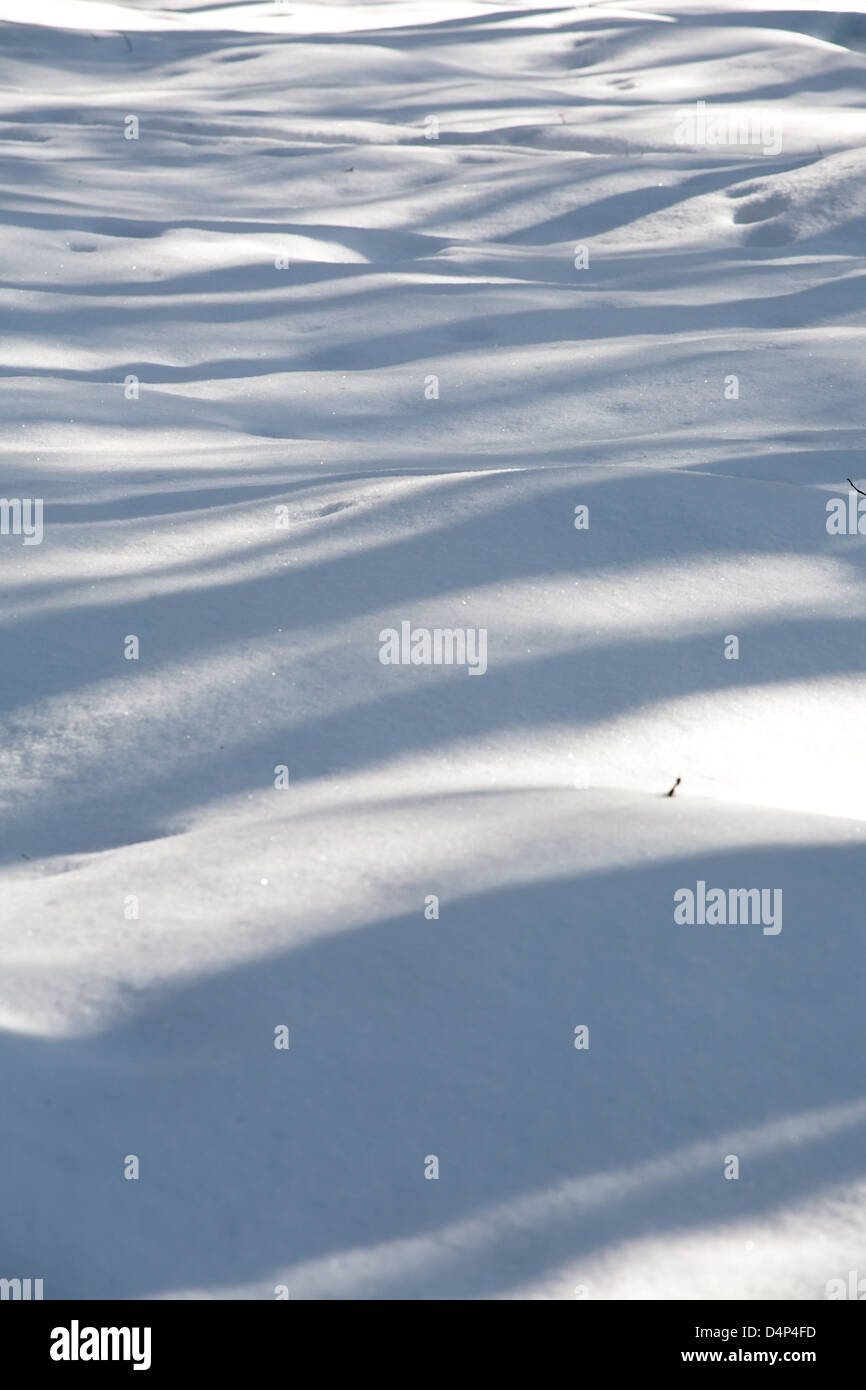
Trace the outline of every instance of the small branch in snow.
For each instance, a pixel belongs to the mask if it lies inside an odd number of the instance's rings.
[[[676,789],[680,784],[682,780],[682,777],[677,777],[676,780],[671,788],[665,795],[666,797],[671,798],[675,795]]]

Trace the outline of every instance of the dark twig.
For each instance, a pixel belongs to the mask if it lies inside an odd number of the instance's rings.
[[[665,795],[670,798],[674,796],[676,789],[680,784],[682,780],[682,777],[677,777],[676,781],[671,788]]]

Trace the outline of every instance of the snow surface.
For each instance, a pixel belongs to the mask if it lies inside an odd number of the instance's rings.
[[[866,21],[853,4],[680,0],[651,5],[467,3],[168,5],[0,0],[2,496],[46,500],[43,544],[1,535],[3,869],[0,1010],[4,1110],[2,1276],[44,1277],[46,1298],[290,1298],[821,1299],[828,1279],[866,1273],[863,848],[866,789],[864,538],[827,534],[825,504],[866,473],[862,411],[866,209]],[[401,624],[488,630],[488,671],[381,665],[379,631]],[[784,929],[675,925],[672,894],[697,885],[782,888]],[[699,101],[725,120],[750,111],[782,147],[678,143],[677,119]]]

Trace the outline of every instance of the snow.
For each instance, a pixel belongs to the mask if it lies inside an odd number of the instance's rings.
[[[864,1261],[862,861],[866,808],[863,537],[827,533],[827,504],[862,479],[866,23],[855,7],[678,0],[653,5],[466,3],[111,5],[82,0],[0,0],[1,495],[45,500],[42,544],[2,534],[0,1051],[7,1122],[0,1167],[7,1204],[1,1276],[44,1278],[47,1298],[388,1299],[817,1299]],[[403,624],[488,632],[488,668],[382,665],[380,633]],[[784,926],[675,924],[674,893],[697,885],[782,889]],[[728,128],[746,113],[756,139],[684,145],[676,126],[697,104]]]

